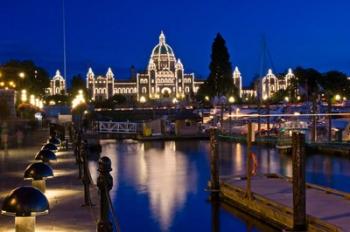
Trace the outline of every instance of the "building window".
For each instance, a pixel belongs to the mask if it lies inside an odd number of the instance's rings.
[[[147,93],[147,91],[146,87],[142,87],[142,93]]]

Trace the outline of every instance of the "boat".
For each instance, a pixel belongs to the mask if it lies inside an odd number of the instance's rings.
[[[276,147],[278,149],[280,153],[289,154],[292,152],[292,133],[295,132],[300,132],[305,134],[308,129],[308,125],[306,122],[298,120],[294,120],[292,121],[285,121],[281,123],[278,133]]]

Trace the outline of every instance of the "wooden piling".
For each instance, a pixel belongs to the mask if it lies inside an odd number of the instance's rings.
[[[314,95],[313,94],[312,101],[312,114],[315,114],[312,117],[312,125],[311,138],[312,142],[316,142],[317,138],[317,126],[316,128],[317,120],[315,115],[317,110],[316,96]]]
[[[218,156],[218,146],[217,139],[218,129],[216,128],[211,128],[210,131],[210,169],[211,173],[210,188],[213,192],[218,191],[219,191],[219,185],[220,187],[219,179],[219,175]]]
[[[252,166],[251,154],[252,140],[252,124],[250,121],[247,126],[248,126],[247,141],[247,165],[246,169],[247,175],[246,195],[246,197],[250,200],[252,200],[251,184]]]
[[[307,223],[306,220],[306,206],[305,173],[305,135],[300,133],[294,132],[292,136],[292,152],[293,174],[293,219],[294,231],[305,231]]]

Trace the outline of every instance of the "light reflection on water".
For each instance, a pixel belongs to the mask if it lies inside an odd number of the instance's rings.
[[[193,231],[197,230],[206,231],[274,231],[269,226],[250,217],[237,210],[228,210],[227,207],[217,209],[207,202],[208,193],[204,191],[209,177],[209,146],[208,141],[188,141],[148,142],[142,143],[131,141],[118,142],[112,141],[102,141],[103,147],[101,156],[106,155],[112,160],[114,186],[111,192],[121,225],[122,231]],[[307,161],[307,181],[332,187],[342,190],[349,191],[350,187],[343,184],[350,183],[350,163],[348,159],[340,157],[330,157],[314,154],[308,154]],[[274,148],[260,147],[253,146],[253,151],[256,155],[258,162],[258,173],[277,173],[288,176],[292,174],[291,156],[278,154]],[[220,158],[220,169],[221,175],[237,175],[244,174],[246,162],[246,146],[242,144],[234,144],[223,142],[219,146]],[[90,164],[90,168],[95,168],[97,164]]]

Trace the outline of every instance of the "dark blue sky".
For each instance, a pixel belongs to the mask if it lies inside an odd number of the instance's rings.
[[[225,39],[231,56],[231,61],[234,66],[238,65],[247,86],[255,73],[259,73],[262,35],[265,36],[275,69],[279,72],[298,65],[316,68],[325,71],[333,68],[350,74],[350,1],[344,0],[196,0],[178,0],[174,1],[148,0],[119,1],[115,0],[66,0],[66,11],[68,76],[78,73],[85,74],[88,67],[92,66],[96,73],[104,73],[110,65],[118,78],[129,77],[128,69],[133,63],[140,71],[146,67],[153,46],[157,43],[160,30],[164,30],[168,42],[173,48],[176,56],[181,59],[187,72],[193,72],[206,78],[209,70],[211,44],[217,32],[221,33]],[[12,58],[21,59],[31,59],[48,70],[52,75],[57,68],[63,70],[62,7],[62,0],[2,0],[0,8],[0,63]]]

